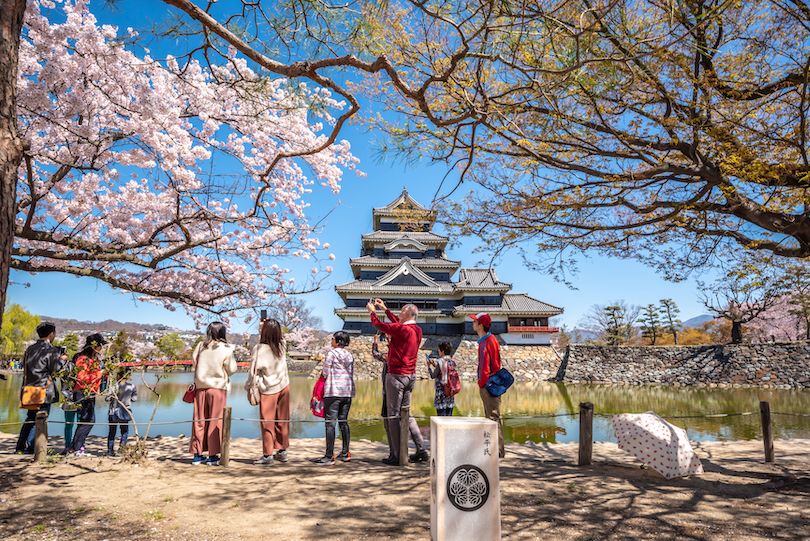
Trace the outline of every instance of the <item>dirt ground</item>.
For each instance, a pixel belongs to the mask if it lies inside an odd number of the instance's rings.
[[[187,437],[150,440],[150,460],[139,466],[101,457],[71,458],[54,457],[32,464],[31,457],[13,454],[16,435],[0,433],[0,540],[59,540],[165,539],[192,540],[260,539],[291,540],[430,539],[429,471],[426,462],[401,469],[380,463],[388,448],[384,443],[352,442],[353,462],[318,468],[307,460],[322,455],[325,440],[293,440],[289,450],[290,462],[267,468],[251,464],[261,453],[260,440],[234,439],[229,467],[190,466]],[[810,539],[810,440],[776,441],[776,464],[765,464],[762,442],[708,442],[695,445],[706,474],[669,481],[611,444],[595,443],[593,466],[577,467],[577,444],[509,444],[500,468],[502,539],[595,540],[645,539],[723,540]],[[88,449],[100,454],[104,440],[90,438]],[[54,437],[52,447],[57,449],[60,441]]]

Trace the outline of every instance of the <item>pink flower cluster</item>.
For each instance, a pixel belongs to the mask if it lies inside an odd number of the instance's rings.
[[[329,92],[254,73],[243,58],[234,57],[226,64],[207,67],[196,61],[156,60],[147,55],[139,57],[117,39],[118,28],[98,25],[85,0],[28,1],[20,53],[18,84],[18,120],[21,133],[31,147],[19,173],[14,259],[16,268],[32,272],[55,271],[99,278],[123,291],[142,294],[142,299],[174,307],[180,303],[201,322],[199,308],[225,314],[247,308],[290,287],[289,270],[275,263],[282,256],[317,258],[322,247],[305,215],[306,198],[316,180],[337,195],[344,168],[354,169],[357,161],[345,140],[318,153],[278,159],[280,155],[308,152],[324,142],[320,123],[309,122],[316,115],[326,125],[334,121],[329,112],[345,105],[331,98]],[[64,22],[53,23],[40,10],[58,5],[64,14]]]

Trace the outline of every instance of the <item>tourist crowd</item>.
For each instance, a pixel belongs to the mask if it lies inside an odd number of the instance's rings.
[[[64,453],[84,457],[86,439],[95,422],[96,398],[102,396],[109,402],[107,456],[115,456],[126,449],[132,402],[137,401],[137,387],[129,381],[129,369],[109,367],[99,358],[106,341],[98,332],[88,335],[81,350],[69,360],[63,349],[53,346],[56,330],[55,324],[44,322],[37,327],[38,340],[27,349],[22,361],[23,381],[20,394],[21,406],[27,413],[15,449],[20,454],[33,454],[34,425],[38,411],[49,413],[53,403],[60,403],[65,412]],[[381,299],[375,299],[366,305],[373,326],[380,332],[374,337],[373,356],[382,362],[382,414],[389,444],[389,456],[381,460],[390,466],[400,464],[400,408],[410,409],[411,397],[415,384],[417,359],[423,331],[416,323],[419,309],[411,303],[403,306],[398,316],[392,313]],[[214,321],[207,327],[205,339],[196,345],[192,354],[194,381],[183,400],[193,403],[192,433],[189,448],[193,465],[219,465],[222,439],[222,410],[226,406],[230,379],[237,369],[233,345],[228,343],[225,324]],[[251,404],[259,406],[262,454],[254,463],[265,466],[288,461],[290,406],[290,393],[286,357],[286,344],[279,321],[261,318],[259,343],[253,348],[246,388]],[[351,462],[349,414],[355,393],[353,356],[348,349],[350,338],[348,333],[339,330],[332,337],[332,348],[325,357],[320,375],[325,423],[326,448],[324,455],[311,460],[315,465],[333,465],[338,461]],[[504,457],[503,429],[500,413],[500,397],[490,393],[487,382],[502,368],[498,340],[490,333],[491,319],[487,313],[471,316],[479,341],[478,385],[486,416],[498,423],[499,456]],[[438,416],[451,416],[455,405],[454,395],[460,387],[449,341],[439,344],[440,359],[426,359],[429,374],[435,381],[435,406]],[[427,461],[429,456],[416,421],[411,414],[409,421],[410,435],[417,451],[408,458],[411,462]],[[343,442],[340,452],[335,454],[336,424]],[[375,313],[378,308],[385,312],[387,322],[381,321]],[[388,343],[388,351],[381,354],[378,343]],[[120,430],[120,446],[116,454],[114,442]]]

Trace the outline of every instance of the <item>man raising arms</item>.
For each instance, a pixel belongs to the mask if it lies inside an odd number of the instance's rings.
[[[398,318],[388,309],[380,298],[366,304],[371,320],[375,328],[390,336],[389,349],[387,362],[388,372],[386,376],[385,385],[388,417],[397,415],[402,407],[410,409],[412,391],[416,381],[415,371],[418,352],[422,338],[422,330],[416,323],[418,312],[416,305],[408,304],[403,307]],[[428,455],[424,447],[424,442],[415,420],[411,414],[409,421],[411,425],[411,434],[415,435],[416,453],[409,458],[410,462],[427,461]],[[385,419],[385,426],[388,439],[392,444],[395,455],[399,453],[400,440],[399,419]],[[376,314],[377,307],[384,310],[391,323],[384,323],[379,320]],[[399,456],[394,456],[383,460],[387,465],[399,465]]]

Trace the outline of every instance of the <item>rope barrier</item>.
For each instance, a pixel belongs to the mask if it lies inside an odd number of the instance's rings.
[[[340,422],[340,420],[329,421],[325,419],[273,419],[239,418],[233,417],[231,421],[238,421],[268,423],[317,423]],[[676,416],[666,415],[660,416],[665,419],[686,419],[731,417],[757,415],[761,412],[739,412],[733,413]],[[580,413],[564,413],[560,414],[532,415],[501,417],[502,421],[528,419],[545,419],[561,417],[577,417]],[[392,420],[399,419],[399,416],[377,416],[379,417],[355,418],[348,419],[343,422],[370,422],[382,420]],[[69,423],[65,421],[48,420],[48,424],[66,424],[81,425],[85,424],[106,426],[124,424],[120,423],[99,422],[89,423],[78,421]],[[181,421],[151,422],[152,426],[188,424],[196,421],[192,419]],[[772,415],[779,415],[803,417],[810,417],[810,414],[781,412],[771,412]],[[7,426],[14,426],[24,424],[35,424],[35,421],[21,421],[17,422],[0,423],[0,427]],[[195,422],[217,421],[224,418],[218,418],[200,419]],[[594,416],[611,417],[616,414],[600,413],[594,413]],[[432,416],[412,416],[421,420],[430,419]],[[139,425],[146,424],[140,421]]]
[[[770,413],[773,415],[780,415],[793,416],[806,417],[810,417],[810,414],[796,413],[773,412],[772,412]]]

